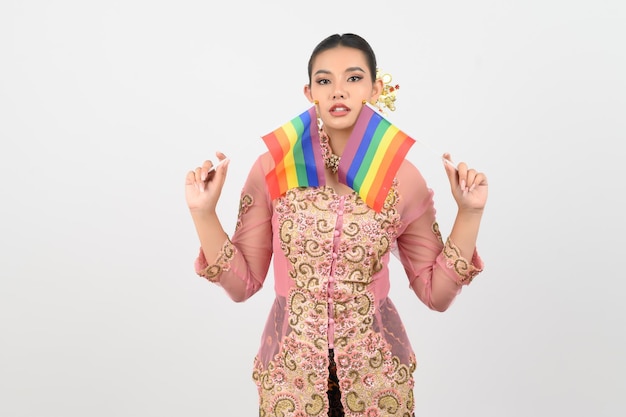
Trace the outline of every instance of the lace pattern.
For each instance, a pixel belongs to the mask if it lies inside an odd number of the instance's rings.
[[[242,225],[244,216],[253,204],[254,200],[251,195],[243,192],[240,199],[238,215],[235,231],[239,229]]]
[[[482,272],[482,268],[476,265],[480,263],[475,254],[471,262],[461,256],[460,249],[448,238],[443,249],[443,254],[446,260],[447,267],[454,270],[458,276],[457,283],[459,285],[468,285],[471,283],[475,276]]]
[[[334,154],[330,146],[330,140],[328,136],[324,130],[320,129],[319,133],[320,137],[320,141],[322,156],[325,163],[326,168],[330,169],[332,173],[337,173],[340,161],[340,157]]]
[[[256,357],[253,376],[260,393],[260,416],[328,416],[332,408],[327,395],[329,372],[329,348],[334,349],[336,364],[336,383],[341,392],[341,404],[346,417],[368,416],[387,417],[411,416],[414,406],[412,375],[416,366],[415,357],[397,321],[388,326],[380,316],[383,310],[386,316],[395,312],[389,303],[382,309],[370,287],[375,276],[382,269],[401,224],[401,218],[397,210],[398,196],[395,187],[390,192],[384,209],[379,213],[372,211],[357,194],[339,196],[329,187],[291,189],[278,200],[275,210],[281,249],[291,266],[289,274],[295,284],[285,298],[284,311],[289,328],[278,331],[273,326],[263,337],[264,343],[280,342],[278,350],[269,358]]]
[[[230,263],[234,257],[237,250],[230,240],[231,239],[227,239],[222,247],[214,264],[208,265],[198,271],[197,274],[211,282],[215,283],[219,282],[219,277],[222,272],[230,270]],[[207,262],[203,255],[204,262]]]

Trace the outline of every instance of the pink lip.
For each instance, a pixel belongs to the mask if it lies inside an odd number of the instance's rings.
[[[329,112],[336,116],[339,116],[344,115],[349,113],[351,109],[347,106],[340,103],[333,105],[329,110]],[[337,110],[340,109],[342,110]]]

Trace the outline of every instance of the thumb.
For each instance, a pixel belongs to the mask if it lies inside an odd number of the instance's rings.
[[[225,157],[224,158],[220,160],[219,166],[216,168],[215,173],[215,179],[221,183],[223,184],[225,181],[229,163],[230,165],[230,159]]]
[[[219,198],[226,180],[227,172],[227,168],[231,160],[227,158],[222,158],[212,171],[209,172],[205,180],[204,185],[206,188],[211,190],[211,192]]]
[[[458,180],[457,169],[453,162],[449,153],[444,153],[442,157],[443,165],[451,185],[454,188],[458,186]]]

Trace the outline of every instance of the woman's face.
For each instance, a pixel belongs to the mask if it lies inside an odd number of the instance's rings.
[[[311,85],[305,85],[304,91],[309,101],[318,103],[318,112],[329,134],[333,131],[351,129],[355,123],[364,101],[371,102],[376,100],[382,89],[382,83],[379,79],[373,84],[371,80],[373,76],[368,67],[364,53],[358,49],[340,46],[322,52],[314,59],[311,74]]]

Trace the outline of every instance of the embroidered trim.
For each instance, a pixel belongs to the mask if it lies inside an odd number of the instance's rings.
[[[448,238],[443,249],[443,254],[446,259],[446,263],[447,267],[454,270],[458,276],[457,285],[468,285],[471,283],[475,276],[482,272],[482,269],[477,267],[463,257],[461,256],[459,248]]]
[[[439,241],[442,245],[444,244],[442,236],[438,222],[434,222],[431,226],[431,229]]]
[[[214,264],[210,265],[199,271],[197,274],[211,282],[217,283],[220,279],[220,275],[222,272],[226,272],[230,270],[230,264],[236,253],[236,249],[228,237],[227,239],[222,247]]]
[[[333,154],[330,145],[330,140],[328,136],[324,130],[320,128],[319,134],[320,138],[320,142],[322,154],[326,168],[330,169],[332,173],[337,173],[340,160],[340,156]]]
[[[243,224],[243,217],[247,212],[253,204],[254,202],[252,195],[243,192],[240,199],[238,216],[235,231],[240,228]]]

